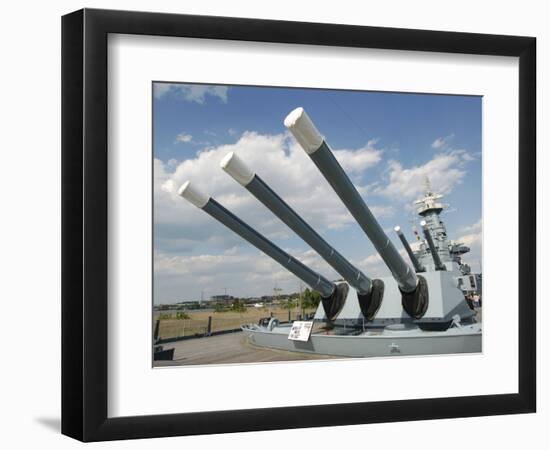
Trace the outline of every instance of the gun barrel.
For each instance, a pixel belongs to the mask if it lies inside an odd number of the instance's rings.
[[[434,261],[435,266],[436,270],[446,270],[446,266],[442,262],[439,255],[428,226],[426,221],[422,220],[420,224],[423,230],[424,235],[430,249],[430,252]]]
[[[404,234],[399,226],[395,226],[394,230],[398,236],[402,243],[414,267],[416,272],[425,272],[425,268],[414,254]]]
[[[194,187],[188,181],[180,187],[178,194],[213,217],[264,253],[276,261],[312,288],[320,293],[322,297],[327,298],[331,296],[335,289],[335,284],[331,282],[321,275],[314,271],[286,252],[274,244],[225,208],[214,199],[205,195]]]
[[[221,167],[252,194],[320,255],[328,263],[352,286],[362,295],[366,295],[371,291],[372,281],[331,246],[304,220],[255,173],[254,174],[235,153],[231,152],[221,162]]]
[[[331,150],[306,113],[302,108],[296,108],[285,118],[284,123],[307,153],[343,202],[370,240],[389,269],[402,291],[408,293],[415,291],[418,280],[414,272],[399,254],[395,247],[383,230],[343,169],[334,156]]]

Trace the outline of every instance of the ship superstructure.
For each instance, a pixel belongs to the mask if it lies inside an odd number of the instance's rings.
[[[462,243],[449,240],[446,228],[441,216],[441,212],[448,206],[440,201],[443,196],[434,192],[428,176],[426,176],[424,182],[425,192],[424,196],[414,202],[418,214],[422,219],[421,223],[422,227],[426,226],[429,231],[434,243],[435,250],[446,270],[459,271],[464,275],[468,275],[471,271],[469,266],[462,261],[462,256],[470,251],[470,248]],[[425,239],[420,241],[418,248],[414,253],[421,263],[430,270],[436,270],[434,261],[429,244],[428,244]]]

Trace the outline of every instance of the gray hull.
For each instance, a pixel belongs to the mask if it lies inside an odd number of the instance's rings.
[[[480,323],[459,328],[451,328],[443,332],[412,331],[383,333],[376,335],[369,333],[358,335],[336,335],[312,334],[307,342],[296,341],[288,339],[289,326],[279,326],[270,331],[255,327],[244,326],[243,331],[247,334],[250,344],[289,351],[349,357],[372,357],[468,353],[478,353],[482,351],[481,328]]]

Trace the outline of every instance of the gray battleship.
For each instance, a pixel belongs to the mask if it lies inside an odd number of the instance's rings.
[[[405,355],[464,353],[481,352],[482,325],[476,321],[476,311],[465,301],[465,294],[477,290],[476,277],[461,257],[471,249],[461,243],[450,241],[441,217],[445,205],[440,202],[442,196],[433,192],[427,179],[425,196],[415,202],[424,238],[414,229],[417,241],[413,250],[400,227],[394,228],[412,265],[406,262],[382,228],[335,157],[332,151],[303,108],[296,108],[285,118],[284,124],[309,156],[370,240],[391,273],[389,277],[372,279],[357,268],[328,243],[234,153],[229,154],[221,161],[221,167],[288,226],[341,275],[342,281],[333,282],[308,267],[273,243],[210,197],[199,191],[188,181],[178,190],[180,195],[216,219],[276,261],[321,295],[321,302],[311,320],[281,323],[275,318],[264,318],[257,324],[247,324],[242,327],[250,342],[256,345],[292,351],[354,357],[371,357]]]

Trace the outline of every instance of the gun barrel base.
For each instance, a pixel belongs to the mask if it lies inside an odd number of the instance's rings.
[[[426,280],[423,276],[417,275],[418,281],[417,287],[413,292],[409,293],[401,291],[402,297],[402,307],[408,315],[415,319],[419,319],[424,316],[428,308],[429,302],[429,297],[428,284]]]
[[[379,279],[373,279],[372,284],[371,291],[367,294],[360,294],[358,291],[358,299],[361,312],[367,321],[372,321],[380,308],[383,299],[384,291],[385,286],[383,281]]]
[[[347,283],[340,283],[336,285],[336,286],[332,294],[328,297],[322,297],[321,301],[327,318],[330,322],[334,321],[339,314],[342,310],[344,306],[349,291],[349,287]]]

